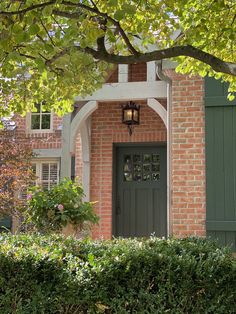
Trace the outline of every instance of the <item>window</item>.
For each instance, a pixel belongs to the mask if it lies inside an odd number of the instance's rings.
[[[35,106],[37,110],[36,112],[32,112],[31,114],[30,123],[30,127],[31,131],[39,131],[37,130],[43,131],[47,131],[52,129],[52,113],[48,111],[42,111],[42,105],[40,104],[36,104]]]
[[[41,185],[44,189],[49,189],[53,186],[58,184],[59,182],[59,162],[55,160],[49,161],[44,160],[46,161],[41,161],[33,162],[32,164],[32,168],[37,178],[36,183],[37,185]]]

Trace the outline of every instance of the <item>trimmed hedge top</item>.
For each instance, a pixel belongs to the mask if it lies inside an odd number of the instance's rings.
[[[20,235],[15,236],[3,234],[0,238],[0,314],[15,313],[21,314],[46,313],[149,313],[235,313],[236,305],[236,261],[226,249],[220,249],[216,244],[203,239],[194,238],[190,239],[175,239],[163,240],[154,237],[146,240],[138,239],[115,239],[111,241],[97,241],[85,240],[81,241],[60,236]]]

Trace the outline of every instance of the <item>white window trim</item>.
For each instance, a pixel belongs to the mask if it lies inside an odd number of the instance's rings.
[[[33,112],[28,112],[26,115],[26,132],[29,133],[33,134],[42,133],[52,133],[53,131],[53,111],[51,111],[50,114],[50,129],[31,129],[31,117]]]
[[[37,177],[36,181],[36,185],[41,186],[42,186],[42,182],[44,182],[45,181],[41,179],[42,177],[42,164],[46,163],[51,164],[53,163],[54,165],[56,162],[57,166],[57,180],[56,184],[58,184],[60,179],[60,161],[58,159],[52,158],[48,159],[49,158],[45,159],[33,159],[32,161],[32,165],[35,164],[36,166],[36,177]]]

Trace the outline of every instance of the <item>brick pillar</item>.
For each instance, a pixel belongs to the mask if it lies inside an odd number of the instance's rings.
[[[172,122],[171,133],[172,144],[171,151],[172,173],[171,179],[172,187],[170,218],[170,230],[172,234],[179,237],[192,235],[199,236],[205,236],[205,230],[206,209],[205,174],[205,119],[203,95],[204,93],[204,81],[199,77],[190,77],[178,74],[172,71],[168,71],[167,75],[171,78],[173,83],[172,98],[172,109],[171,118]]]

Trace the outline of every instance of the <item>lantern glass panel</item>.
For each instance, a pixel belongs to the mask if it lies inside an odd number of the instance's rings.
[[[125,109],[124,112],[124,121],[126,122],[127,121],[131,121],[132,119],[132,109]]]
[[[133,120],[136,122],[138,122],[138,110],[134,109],[133,110]]]

